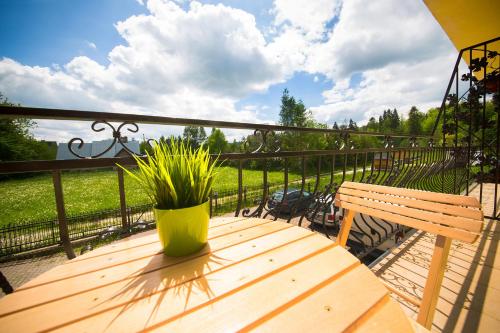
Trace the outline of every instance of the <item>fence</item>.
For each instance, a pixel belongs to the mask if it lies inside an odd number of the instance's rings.
[[[61,243],[57,219],[39,221],[29,221],[22,223],[10,223],[0,228],[0,257],[4,257],[57,245]],[[122,224],[121,209],[113,209],[94,213],[74,215],[68,215],[66,219],[70,241],[75,241],[97,236],[104,238],[122,232]],[[146,204],[126,208],[126,218],[129,232],[136,232],[154,227],[155,223],[151,205]],[[238,190],[231,191],[215,191],[212,196],[211,206],[213,215],[221,215],[236,210]],[[243,188],[244,207],[254,206],[260,197],[261,186],[248,186]],[[277,183],[269,185],[269,190],[278,189],[284,185]]]
[[[52,220],[10,224],[0,227],[0,257],[9,256],[15,254],[44,248],[61,244],[61,239],[59,230],[58,219]],[[88,214],[84,214],[66,217],[69,239],[75,241],[97,236],[104,238],[123,231],[122,224],[121,210],[117,209]],[[127,214],[126,216],[129,226],[128,230],[132,232],[146,228],[155,223],[150,205],[141,205],[127,208]]]

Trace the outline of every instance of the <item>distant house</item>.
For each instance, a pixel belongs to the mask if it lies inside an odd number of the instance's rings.
[[[123,145],[117,141],[115,145],[111,149],[98,158],[108,158],[129,156],[131,154],[122,146],[124,145],[131,151],[136,154],[140,154],[140,146],[139,141],[134,140],[128,141],[126,137],[121,139],[124,141]],[[112,139],[107,139],[109,140],[95,141],[91,143],[84,143],[81,149],[78,149],[78,143],[73,143],[72,146],[73,151],[82,156],[87,157],[95,156],[103,152],[111,145],[113,141]],[[68,143],[59,143],[57,147],[57,153],[56,160],[65,160],[76,159],[80,158],[71,153],[68,147]]]
[[[421,158],[412,153],[408,151],[406,153],[402,150],[399,151],[387,152],[375,153],[372,163],[374,170],[381,170],[390,169],[393,164],[393,160],[395,165],[401,165],[401,163],[411,163]]]
[[[393,160],[392,155],[387,152],[384,152],[380,153],[376,153],[374,154],[373,163],[373,169],[376,170],[387,169],[391,168],[392,162]]]

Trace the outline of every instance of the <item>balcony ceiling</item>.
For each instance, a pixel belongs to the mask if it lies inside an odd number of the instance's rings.
[[[500,36],[500,1],[496,0],[477,0],[473,1],[467,0],[423,0],[430,11],[441,26],[457,49],[460,50],[468,47]],[[488,46],[488,50],[494,50],[500,53],[500,41],[496,41],[493,45]],[[480,51],[473,52],[473,58],[483,56]],[[464,54],[463,58],[469,65],[469,54]],[[475,73],[479,80],[483,77],[482,73]]]

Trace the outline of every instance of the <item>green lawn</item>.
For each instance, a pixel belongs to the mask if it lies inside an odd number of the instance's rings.
[[[51,174],[42,174],[37,176],[25,179],[8,180],[0,182],[0,191],[1,195],[0,204],[0,225],[5,225],[9,223],[16,223],[52,219],[56,218],[55,200]],[[119,208],[119,199],[117,173],[112,170],[97,171],[63,172],[62,176],[66,213],[72,215]],[[238,168],[226,167],[219,168],[219,173],[214,190],[221,192],[237,190]],[[125,184],[127,205],[132,206],[148,203],[148,199],[132,178],[125,174]],[[262,170],[243,170],[243,181],[245,186],[254,187],[262,185]],[[271,183],[283,182],[283,171],[274,171],[269,173],[267,180]],[[291,173],[289,177],[290,181],[298,179],[300,175]]]
[[[56,211],[52,178],[50,174],[42,174],[35,177],[24,179],[0,181],[0,207],[2,214],[0,214],[0,226],[12,223],[16,224],[27,222],[56,219]],[[116,171],[110,170],[95,171],[63,172],[63,179],[66,213],[71,216],[119,208],[119,199],[117,175]],[[220,197],[224,197],[224,192],[237,190],[237,169],[232,167],[221,167],[219,173],[214,190],[219,192]],[[248,198],[251,201],[261,196],[261,190],[256,188],[262,186],[262,170],[243,170],[243,184],[249,187]],[[127,206],[133,206],[148,203],[148,198],[133,180],[125,173],[125,183]],[[412,187],[428,190],[441,191],[441,177],[438,173],[414,182]],[[273,171],[268,173],[268,183],[273,184],[283,184],[283,171]],[[453,183],[452,170],[447,170],[445,176],[445,192],[453,192]],[[350,180],[360,181],[362,172],[358,171],[353,180],[353,174],[348,172],[345,179]],[[320,190],[329,183],[330,179],[329,175],[323,175],[320,180]],[[235,206],[235,198],[233,194],[224,202],[231,199],[226,210],[233,210]],[[377,179],[377,183],[381,183],[390,174],[382,171]],[[292,173],[289,176],[289,182],[300,180],[300,174]],[[308,185],[305,190],[314,190],[314,177],[308,179]],[[342,180],[341,172],[335,174],[334,182],[340,184]],[[269,189],[273,192],[282,186],[276,185]],[[370,170],[366,170],[364,181],[369,177]],[[289,187],[299,187],[301,182],[297,182]],[[464,169],[458,171],[459,178],[463,175]]]

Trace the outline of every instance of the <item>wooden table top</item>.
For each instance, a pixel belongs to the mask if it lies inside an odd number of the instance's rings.
[[[156,231],[138,234],[82,255],[41,275],[0,300],[0,331],[5,332],[25,332],[57,330],[73,332],[172,331],[206,332],[252,330],[287,332],[322,331],[336,332],[349,330],[406,332],[414,329],[400,308],[389,296],[387,290],[369,269],[360,263],[358,259],[323,236],[289,224],[254,218],[217,218],[210,221],[209,245],[200,252],[188,257],[177,258],[167,257],[162,254]]]

